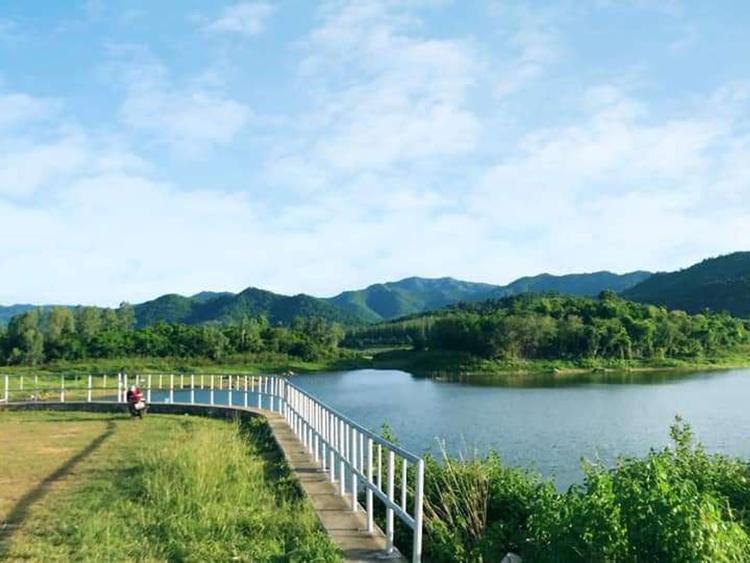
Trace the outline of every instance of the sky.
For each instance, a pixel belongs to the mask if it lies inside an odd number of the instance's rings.
[[[289,295],[301,292],[322,296],[408,276],[451,277],[500,284],[524,275],[594,271],[673,270],[716,255],[750,248],[750,3],[741,1],[628,0],[472,1],[429,0],[281,1],[275,2],[0,0],[0,303],[80,303],[106,305],[147,300],[161,294],[260,287]]]

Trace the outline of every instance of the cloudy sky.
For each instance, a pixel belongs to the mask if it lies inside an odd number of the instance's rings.
[[[0,0],[0,303],[31,302],[115,304],[124,299],[136,302],[167,292],[240,289],[252,285],[286,293],[335,294],[341,290],[414,275],[503,283],[531,273],[678,268],[705,257],[750,247],[750,3],[666,0],[472,1],[463,0],[218,2],[175,0],[56,2]]]

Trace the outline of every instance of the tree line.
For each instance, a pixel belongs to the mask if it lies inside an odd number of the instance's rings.
[[[335,354],[343,332],[337,325],[318,318],[297,318],[288,326],[272,326],[265,317],[246,318],[232,323],[194,325],[160,322],[141,328],[135,328],[135,314],[132,305],[124,303],[116,309],[81,306],[76,308],[58,307],[31,310],[13,317],[6,328],[0,327],[0,364],[36,365],[58,360],[79,360],[95,358],[114,358],[131,356],[150,357],[204,358],[218,361],[237,354],[251,354],[270,353],[287,355],[306,360],[315,360]]]
[[[558,295],[522,295],[476,303],[463,303],[443,311],[349,331],[344,341],[348,346],[409,345],[414,347],[458,351],[488,358],[511,359],[579,359],[583,358],[642,359],[686,358],[712,354],[749,342],[750,322],[722,313],[703,313],[690,315],[682,311],[669,311],[662,307],[631,302],[620,298],[612,291],[604,291],[597,299]]]

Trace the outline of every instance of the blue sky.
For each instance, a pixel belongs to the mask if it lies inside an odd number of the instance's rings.
[[[112,1],[56,2],[0,0],[0,302],[117,303],[121,300],[140,301],[167,292],[240,289],[252,285],[286,293],[324,295],[410,275],[445,276],[496,283],[535,273],[678,268],[708,256],[750,247],[750,3],[636,0],[452,2],[448,0],[283,2]]]

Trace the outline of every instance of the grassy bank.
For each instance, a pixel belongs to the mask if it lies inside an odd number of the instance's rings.
[[[0,520],[10,523],[0,535],[0,559],[64,560],[277,561],[336,561],[339,556],[307,503],[300,495],[275,449],[271,447],[264,423],[234,424],[195,417],[152,416],[138,422],[119,415],[98,415],[86,413],[0,413],[0,476]]]
[[[115,374],[121,370],[132,374],[149,372],[160,373],[248,374],[274,374],[290,372],[300,373],[354,369],[366,362],[358,352],[346,351],[339,356],[312,361],[304,361],[290,356],[273,354],[229,357],[219,361],[204,359],[129,357],[52,362],[35,366],[17,365],[0,366],[0,374],[57,375],[63,374],[80,375]]]
[[[55,383],[62,374],[72,379],[78,378],[84,387],[83,378],[89,375],[115,374],[121,371],[129,373],[222,374],[252,375],[261,374],[281,374],[291,372],[296,374],[361,369],[396,369],[433,377],[453,377],[485,379],[492,376],[515,375],[558,375],[613,371],[651,371],[750,368],[750,347],[743,347],[712,356],[679,359],[615,360],[586,358],[574,359],[553,359],[513,360],[487,359],[465,353],[441,350],[414,350],[401,347],[357,350],[343,350],[335,357],[313,361],[305,361],[287,356],[271,354],[230,357],[218,362],[205,359],[131,357],[121,358],[55,362],[39,366],[0,366],[0,374],[35,376]]]
[[[715,356],[677,359],[627,360],[614,360],[583,358],[575,360],[558,359],[514,360],[486,359],[464,353],[439,350],[413,350],[397,349],[379,352],[369,359],[362,355],[358,362],[358,366],[380,369],[397,369],[432,376],[487,376],[509,374],[570,374],[612,370],[626,371],[676,370],[722,369],[750,367],[750,349],[743,348]]]

